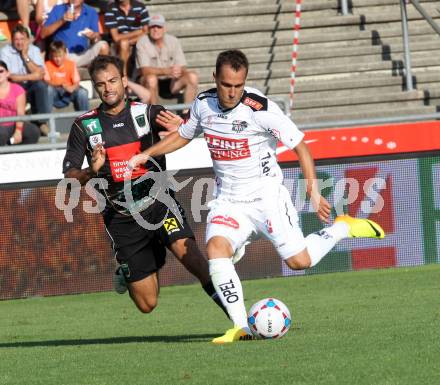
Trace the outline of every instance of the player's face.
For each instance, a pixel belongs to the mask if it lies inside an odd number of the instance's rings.
[[[239,102],[243,94],[247,73],[246,68],[243,67],[236,71],[229,65],[225,65],[221,67],[220,73],[214,74],[215,83],[216,82],[218,98],[221,106],[226,109],[235,107]]]
[[[125,90],[127,86],[127,78],[121,76],[116,66],[110,64],[104,69],[96,72],[94,76],[94,85],[95,89],[103,103],[109,108],[114,108],[123,106],[125,103]]]

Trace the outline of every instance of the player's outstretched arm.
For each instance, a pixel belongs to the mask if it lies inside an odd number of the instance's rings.
[[[322,221],[328,223],[330,218],[331,206],[325,198],[321,196],[318,186],[313,158],[305,142],[301,141],[294,149],[298,157],[301,169],[306,181],[306,190],[316,211],[318,218]]]
[[[168,131],[161,131],[159,134],[162,136],[166,136],[175,131],[177,131],[180,126],[183,122],[183,120],[179,115],[175,114],[170,111],[166,110],[161,110],[163,111],[160,111],[155,120],[157,124],[158,124],[167,130]]]
[[[150,157],[154,157],[162,155],[173,152],[183,147],[191,141],[188,139],[181,137],[178,131],[174,131],[159,142],[152,146],[147,149],[141,153],[134,156],[129,160],[128,165],[128,170],[135,170],[141,165],[147,162]]]

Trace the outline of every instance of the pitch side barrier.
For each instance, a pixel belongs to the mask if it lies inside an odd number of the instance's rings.
[[[75,111],[73,112],[48,113],[44,114],[34,114],[11,117],[0,117],[0,123],[23,121],[47,121],[49,128],[48,136],[50,145],[45,144],[23,145],[0,147],[0,153],[33,151],[38,151],[44,149],[51,149],[64,148],[66,143],[59,144],[60,133],[56,129],[56,120],[69,118],[74,119],[87,111]],[[289,97],[277,96],[270,98],[277,103],[284,113],[288,116],[290,116]],[[186,109],[190,107],[190,104],[174,104],[170,105],[164,105],[165,108],[172,111],[178,111]]]
[[[440,262],[440,164],[439,121],[306,131],[305,139],[316,159],[318,188],[334,207],[332,216],[343,213],[375,220],[382,225],[387,234],[383,240],[355,239],[344,240],[313,269],[294,273],[285,267],[268,241],[259,240],[247,247],[245,257],[236,265],[240,276],[248,279],[403,266],[412,266]],[[67,190],[65,184],[59,184],[61,176],[45,180],[37,174],[49,164],[51,159],[42,152],[41,164],[34,159],[20,162],[20,158],[34,154],[0,154],[0,178],[3,182],[0,186],[2,233],[0,240],[0,299],[22,298],[32,296],[82,293],[111,290],[115,264],[99,211],[99,195],[90,187]],[[205,221],[215,184],[211,167],[198,164],[168,176],[173,179],[177,197],[183,206],[198,242],[204,252]],[[306,195],[300,169],[291,152],[280,146],[277,151],[285,179],[285,184],[290,192],[305,234],[319,230],[321,226]],[[172,256],[168,256],[166,265],[161,272],[161,281],[164,286],[191,283],[195,280]],[[179,155],[174,164],[180,165],[207,147],[205,145]],[[37,177],[4,182],[6,177],[13,177],[10,168],[17,172],[22,169]],[[60,174],[61,162],[58,158],[54,165]]]

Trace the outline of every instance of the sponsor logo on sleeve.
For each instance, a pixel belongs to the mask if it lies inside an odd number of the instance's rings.
[[[178,221],[177,222],[176,218],[168,218],[164,220],[164,225],[163,225],[168,234],[170,234],[175,232],[180,231],[180,227]]]
[[[256,110],[261,110],[263,107],[263,105],[259,102],[249,97],[245,97],[243,104],[244,104]]]
[[[247,138],[239,139],[230,138],[226,138],[218,136],[205,133],[204,135],[213,160],[230,161],[248,158],[251,156],[250,150]]]

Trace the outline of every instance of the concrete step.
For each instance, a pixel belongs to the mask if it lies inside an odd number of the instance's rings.
[[[151,14],[156,13],[160,13],[164,15],[168,23],[187,21],[192,20],[195,26],[201,19],[209,19],[214,20],[221,17],[235,17],[251,15],[257,18],[263,15],[269,15],[271,19],[282,13],[292,14],[294,8],[294,4],[289,4],[279,5],[275,2],[261,1],[234,1],[214,2],[205,7],[198,5],[181,4],[180,6],[173,5],[168,7],[162,6],[154,6],[148,7]]]
[[[396,61],[375,61],[347,63],[320,63],[316,61],[308,63],[303,62],[298,62],[297,77],[306,76],[327,75],[331,74],[359,72],[368,72],[380,70],[385,70],[389,72],[401,73],[403,67],[403,63]],[[268,69],[267,63],[263,63],[251,64],[248,77],[250,80],[282,78],[290,78],[290,67],[289,62],[273,62]],[[198,68],[201,83],[210,83],[212,76],[212,65],[209,67]],[[432,65],[436,65],[440,64],[439,59],[431,58]],[[421,66],[418,61],[413,60],[413,67]]]
[[[406,103],[401,102],[397,103],[381,104],[379,109],[376,104],[373,108],[368,105],[362,108],[353,109],[352,107],[334,108],[329,111],[325,111],[301,110],[297,111],[294,109],[292,113],[292,118],[297,125],[306,124],[328,122],[334,122],[346,120],[382,118],[393,117],[403,117],[412,115],[429,114],[438,112],[438,107],[432,106],[415,105],[414,103]]]
[[[295,85],[295,94],[303,95],[309,93],[314,94],[328,91],[333,92],[338,92],[341,90],[348,90],[348,92],[356,92],[356,90],[364,90],[373,87],[386,87],[390,90],[395,91],[404,90],[404,80],[402,76],[396,75],[392,75],[387,71],[376,71],[368,73],[344,74],[339,74],[332,76],[304,77],[297,77]],[[247,84],[261,90],[264,94],[279,95],[287,95],[290,91],[290,78],[280,78],[276,79],[272,79],[268,82],[264,80],[250,80]],[[440,84],[440,67],[433,67],[432,71],[422,68],[417,68],[413,70],[414,87],[421,90],[436,86]],[[206,82],[199,85],[200,90],[210,89],[215,85],[211,82]]]
[[[278,45],[292,45],[293,39],[293,33],[291,28],[288,30],[280,30],[272,31],[272,29],[259,31],[248,31],[244,29],[240,32],[238,37],[235,30],[223,31],[223,34],[216,39],[208,38],[205,36],[182,36],[180,39],[185,52],[186,53],[193,51],[205,51],[235,48],[268,47]],[[374,36],[372,31],[361,31],[351,26],[337,26],[333,27],[325,27],[314,29],[301,29],[299,35],[299,48],[304,44],[313,43],[338,42],[345,44],[350,41],[356,41],[363,40],[371,44]],[[276,31],[276,36],[273,35]]]
[[[359,8],[353,8],[353,16],[358,16],[361,20],[361,25],[367,25],[373,23],[381,23],[395,21],[401,21],[401,14],[400,7],[395,5],[384,5],[380,6],[367,6]],[[439,17],[438,10],[438,5],[434,2],[423,3],[423,7],[429,15],[435,19]],[[407,9],[408,20],[422,20],[423,16],[412,6],[408,6]]]
[[[408,100],[402,101],[391,101],[376,103],[367,103],[358,105],[354,109],[352,104],[334,106],[310,108],[303,108],[305,109],[296,108],[294,103],[294,109],[299,113],[305,112],[315,114],[318,118],[322,115],[335,114],[337,113],[342,115],[346,113],[361,112],[370,110],[382,113],[384,110],[391,109],[398,109],[402,107],[406,107],[411,108],[415,107],[428,106],[434,107],[437,105],[438,99],[433,98],[430,103],[425,103],[423,99]]]
[[[392,91],[383,86],[379,88],[371,88],[360,90],[341,91],[327,92],[298,94],[295,98],[295,109],[324,108],[336,106],[360,105],[389,102],[412,101],[422,101],[426,96],[424,90],[415,90],[406,92],[402,92],[402,90]]]
[[[280,6],[282,10],[293,11],[295,6],[294,2],[290,0],[253,0],[227,1],[212,1],[200,0],[176,1],[172,0],[154,1],[145,2],[151,12],[162,12],[165,16],[165,13],[177,13],[176,10],[183,11],[190,9],[198,9],[202,8],[200,3],[205,3],[211,7],[216,9],[227,8],[237,8],[243,6],[249,7],[265,5],[275,5]],[[314,0],[312,1],[303,2],[301,5],[302,12],[314,10],[334,9],[336,12],[338,8],[338,0]]]
[[[354,0],[352,5],[353,9],[362,9],[362,7],[371,7],[373,6],[380,7],[388,5],[399,6],[400,4],[400,0]],[[436,0],[421,0],[419,1],[424,7],[426,3],[434,3],[438,1]]]
[[[204,36],[211,35],[240,34],[244,31],[249,32],[258,32],[265,31],[284,30],[289,31],[292,35],[292,30],[294,18],[292,13],[279,13],[275,19],[273,14],[255,16],[251,15],[247,16],[243,15],[232,17],[221,17],[202,19],[194,19],[172,20],[168,21],[168,30],[175,35],[183,37],[188,36]],[[301,28],[304,29],[319,27],[348,25],[359,25],[360,21],[359,16],[348,16],[344,17],[338,16],[334,11],[324,10],[304,13],[301,19]]]
[[[384,86],[390,86],[403,87],[403,81],[402,77],[397,75],[393,76],[388,71],[379,71],[368,73],[342,74],[338,74],[330,76],[318,76],[314,77],[300,76],[296,78],[295,87],[295,92],[301,93],[312,92],[330,91],[334,90],[345,89],[349,90],[353,89]],[[290,87],[290,77],[285,77],[270,80],[269,86],[272,93],[283,93],[288,94]],[[268,85],[266,80],[250,79],[248,83],[263,91]],[[209,81],[205,83],[200,83],[199,89],[208,89],[212,87],[213,83]]]

